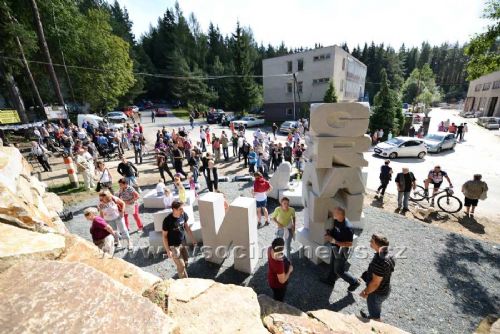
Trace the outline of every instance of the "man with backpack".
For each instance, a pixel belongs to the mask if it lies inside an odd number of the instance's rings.
[[[292,162],[292,148],[291,148],[289,143],[287,141],[286,145],[283,150],[284,160],[287,161],[291,164]]]
[[[367,285],[365,289],[359,295],[367,300],[368,314],[362,311],[360,311],[361,316],[366,319],[371,319],[377,321],[381,321],[381,316],[382,304],[388,297],[391,291],[390,282],[391,276],[395,266],[395,259],[388,254],[388,250],[389,242],[387,238],[379,234],[373,234],[370,242],[370,246],[375,252],[375,253],[368,267],[368,270],[363,273],[361,278]]]

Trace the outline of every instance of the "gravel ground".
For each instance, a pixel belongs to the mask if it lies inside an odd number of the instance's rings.
[[[366,227],[359,236],[357,246],[368,246],[371,233],[381,232],[387,236],[396,250],[405,250],[397,263],[392,279],[392,294],[384,304],[383,315],[384,321],[413,333],[470,333],[486,315],[499,312],[500,277],[499,245],[472,239],[407,219],[401,216],[368,206],[364,211],[367,218]],[[328,272],[328,265],[315,265],[295,253],[292,257],[294,269],[286,297],[286,302],[303,310],[328,309],[341,312],[358,314],[360,309],[366,309],[365,301],[358,295],[361,288],[354,294],[347,293],[347,283],[338,280],[334,290],[317,280]],[[189,261],[188,273],[192,277],[209,278],[224,283],[238,284],[252,287],[257,294],[273,295],[266,282],[266,259],[261,259],[253,276],[234,271],[230,257],[220,266],[205,262],[199,253]],[[146,227],[142,236],[135,232],[135,225],[131,221],[132,238],[140,250],[132,254],[121,250],[116,255],[162,278],[175,277],[176,271],[172,261],[166,260],[160,255],[148,254],[148,231],[153,230],[152,211],[141,208],[141,215]],[[89,227],[82,214],[83,209],[96,204],[97,197],[71,208],[76,215],[67,225],[70,231],[90,240]],[[223,182],[219,187],[226,195],[230,201],[240,195],[250,195],[250,182]],[[366,250],[357,252],[351,260],[351,273],[359,275],[367,268],[372,253]],[[274,237],[275,227],[269,226],[259,230],[259,247],[268,247]],[[271,199],[268,205],[272,211],[278,203]],[[302,222],[302,212],[297,211],[298,221]],[[296,250],[300,245],[294,242],[293,246]]]

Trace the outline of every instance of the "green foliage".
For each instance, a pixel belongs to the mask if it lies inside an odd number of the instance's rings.
[[[323,100],[323,102],[328,103],[336,103],[337,101],[337,97],[336,92],[333,81],[331,80],[330,80],[328,89],[327,90],[325,93]]]
[[[404,123],[404,118],[402,114],[401,102],[398,93],[394,90],[390,88],[390,83],[388,80],[386,70],[382,69],[380,74],[381,80],[380,90],[374,98],[373,113],[370,118],[370,129],[372,132],[378,129],[383,129],[386,135],[391,130],[395,136],[402,130]]]
[[[500,0],[488,0],[483,15],[484,18],[491,20],[493,24],[488,26],[486,32],[477,35],[473,37],[465,49],[465,54],[469,56],[469,60],[467,67],[468,79],[473,80],[483,75],[496,71],[500,69]]]
[[[429,107],[431,103],[440,101],[441,97],[439,93],[439,88],[436,86],[434,74],[429,64],[424,64],[421,69],[414,69],[403,86],[402,90],[403,100],[410,103],[427,101],[431,101],[428,103],[424,103]]]

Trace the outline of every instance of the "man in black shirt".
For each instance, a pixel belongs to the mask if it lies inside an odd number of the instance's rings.
[[[196,247],[196,241],[188,224],[188,216],[183,209],[183,203],[175,200],[172,204],[172,212],[164,219],[162,228],[163,242],[168,257],[172,258],[177,268],[179,278],[188,278],[186,267],[188,260],[188,251],[186,245],[185,231],[187,231],[193,243],[194,247]]]
[[[328,230],[325,236],[326,241],[332,244],[332,254],[330,262],[330,266],[331,266],[329,274],[326,278],[321,280],[323,283],[334,286],[336,281],[339,277],[349,283],[348,291],[351,292],[357,289],[361,283],[350,273],[346,270],[346,266],[349,254],[349,250],[352,245],[354,232],[351,224],[345,216],[345,209],[338,207],[333,210],[334,225],[332,229]]]
[[[388,254],[389,241],[384,236],[377,234],[373,234],[369,245],[375,252],[373,259],[369,265],[368,270],[363,273],[362,278],[367,284],[366,288],[360,293],[360,296],[367,299],[368,315],[361,311],[361,316],[364,318],[380,321],[382,304],[388,297],[390,293],[390,279],[395,266],[395,259]]]
[[[175,145],[174,143],[172,153],[174,164],[174,168],[176,172],[177,173],[182,174],[186,179],[187,175],[183,170],[182,166],[183,160],[182,152],[181,151],[178,147],[176,143]]]
[[[401,211],[401,213],[406,213],[404,212],[409,211],[408,207],[408,203],[411,190],[415,190],[416,186],[416,180],[412,172],[410,172],[408,168],[403,168],[402,173],[398,173],[395,179],[397,185],[398,193],[398,207],[395,211]]]
[[[376,191],[377,195],[380,193],[380,195],[379,200],[383,200],[386,188],[392,176],[392,169],[393,168],[389,167],[390,161],[390,160],[385,160],[385,164],[381,166],[381,171],[379,176],[381,184]]]
[[[127,184],[132,186],[136,188],[138,192],[142,192],[137,182],[136,177],[138,177],[139,176],[137,168],[130,162],[124,157],[123,156],[122,160],[117,167],[117,169],[118,173],[124,177],[127,182]]]

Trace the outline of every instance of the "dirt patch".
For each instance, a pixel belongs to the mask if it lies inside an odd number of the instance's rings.
[[[454,214],[450,214],[440,211],[431,212],[428,216],[426,210],[427,206],[424,202],[421,206],[423,210],[419,209],[415,203],[410,201],[410,211],[403,214],[405,217],[422,223],[440,228],[472,238],[491,242],[500,243],[500,225],[497,223],[485,217],[480,217],[480,205],[477,209],[478,214],[473,217],[466,217],[464,211]],[[382,202],[377,198],[375,192],[371,190],[367,190],[367,194],[365,197],[365,206],[371,206],[389,212],[397,212],[397,197],[386,193]]]

